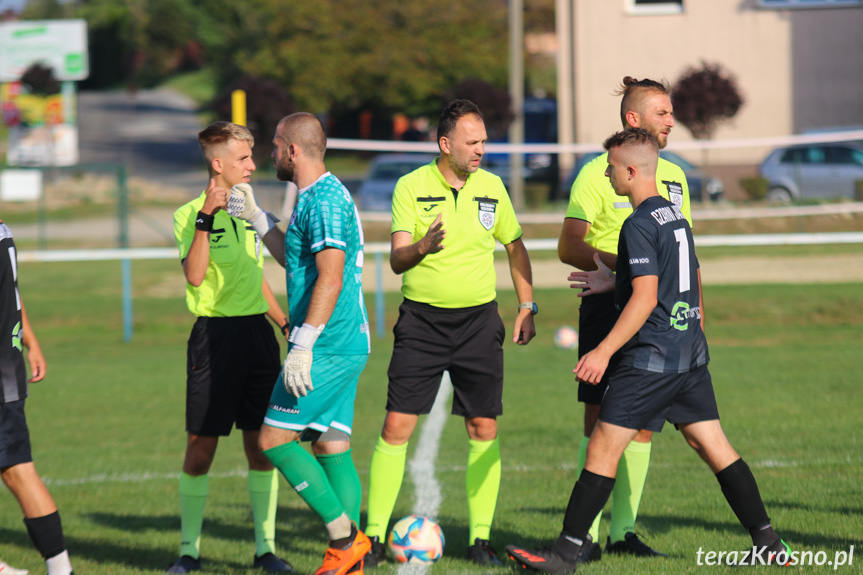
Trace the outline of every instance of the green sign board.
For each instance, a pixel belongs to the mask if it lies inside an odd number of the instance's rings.
[[[0,82],[17,81],[28,67],[36,63],[52,67],[56,78],[60,80],[82,80],[88,77],[87,25],[84,19],[68,20],[13,21],[0,24]]]

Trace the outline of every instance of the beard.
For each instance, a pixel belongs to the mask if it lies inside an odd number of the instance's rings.
[[[475,172],[479,169],[478,166],[472,166],[471,162],[475,159],[473,156],[466,158],[457,158],[451,156],[450,160],[450,164],[454,171],[464,176],[467,176]]]
[[[275,162],[276,174],[279,181],[293,181],[295,170],[294,164],[289,158],[284,157],[279,159],[281,160]]]

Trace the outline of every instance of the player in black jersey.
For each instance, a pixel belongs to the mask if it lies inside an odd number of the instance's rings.
[[[524,566],[548,573],[574,573],[580,549],[591,540],[588,533],[591,522],[607,501],[613,487],[619,460],[627,445],[641,429],[660,432],[666,419],[675,425],[716,476],[729,505],[753,539],[753,552],[746,556],[751,560],[766,558],[775,563],[788,563],[791,553],[770,525],[755,479],[746,464],[729,443],[721,427],[710,375],[707,369],[708,355],[701,312],[700,277],[690,228],[679,208],[657,194],[655,178],[659,147],[653,135],[642,129],[630,129],[615,134],[603,144],[609,152],[607,173],[616,194],[629,197],[635,212],[623,223],[619,240],[616,278],[597,258],[598,271],[572,273],[570,279],[581,283],[572,286],[583,288],[582,297],[614,289],[620,316],[609,334],[598,346],[580,359],[574,371],[580,381],[597,385],[608,370],[609,387],[601,406],[598,421],[590,438],[586,464],[572,492],[560,535],[551,547],[528,550],[511,545],[506,548],[511,558]]]
[[[25,526],[34,545],[46,560],[48,575],[70,575],[72,570],[66,547],[59,513],[52,497],[37,473],[32,459],[30,442],[24,409],[25,400],[28,394],[28,383],[41,381],[45,377],[46,363],[39,344],[31,327],[18,290],[17,279],[17,259],[15,246],[11,231],[0,220],[0,474],[4,483],[18,500],[24,515]],[[31,377],[28,381],[24,352],[27,348],[26,362],[30,365]]]

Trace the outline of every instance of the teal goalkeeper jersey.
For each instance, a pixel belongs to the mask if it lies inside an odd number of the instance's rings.
[[[331,317],[313,349],[314,353],[333,355],[361,355],[370,353],[369,325],[362,292],[363,234],[358,212],[349,192],[335,176],[327,172],[311,185],[299,191],[297,203],[290,220],[285,238],[286,270],[290,328],[304,324],[312,294],[318,276],[315,255],[325,248],[334,248],[345,252],[342,289]]]

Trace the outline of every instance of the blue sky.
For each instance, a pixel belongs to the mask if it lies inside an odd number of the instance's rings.
[[[20,11],[27,2],[27,0],[0,0],[0,12],[5,12],[6,10],[11,8],[14,11]]]

